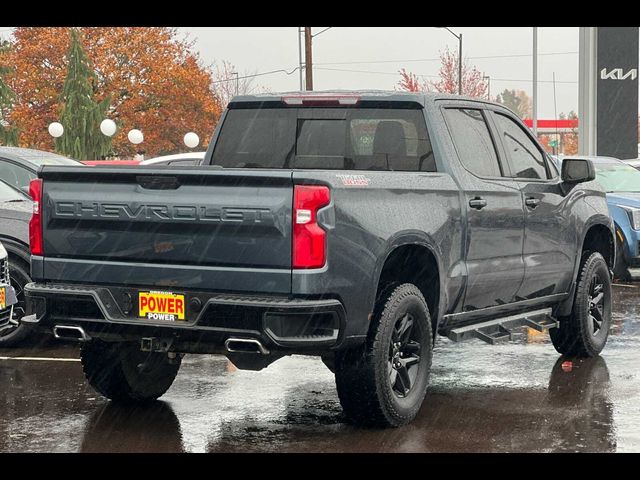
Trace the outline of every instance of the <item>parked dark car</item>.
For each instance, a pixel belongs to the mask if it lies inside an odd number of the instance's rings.
[[[38,168],[43,165],[67,165],[78,166],[80,162],[54,153],[26,148],[0,146],[0,179],[8,184],[28,193],[29,182],[36,177]]]
[[[8,261],[9,275],[17,297],[18,303],[14,305],[9,315],[0,315],[0,347],[13,346],[22,341],[29,332],[27,328],[19,323],[25,312],[24,286],[31,281],[30,274],[30,260],[28,227],[32,212],[33,203],[27,195],[0,180],[0,240],[8,254]]]
[[[172,384],[185,353],[223,353],[239,368],[258,370],[287,354],[318,355],[335,374],[338,397],[349,419],[359,424],[397,426],[412,421],[425,398],[436,332],[457,341],[474,338],[493,343],[509,340],[516,329],[526,326],[550,333],[554,347],[563,354],[592,358],[604,348],[611,323],[611,271],[615,260],[614,233],[605,198],[589,159],[565,159],[561,174],[517,115],[499,104],[456,96],[392,92],[319,92],[237,97],[230,102],[200,167],[139,166],[126,169],[104,168],[43,167],[30,189],[39,206],[31,222],[33,283],[26,286],[28,314],[22,322],[60,337],[82,340],[81,360],[89,383],[103,395],[116,401],[146,401],[160,397]]]

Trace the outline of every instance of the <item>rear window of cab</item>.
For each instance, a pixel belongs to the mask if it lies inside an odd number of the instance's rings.
[[[228,111],[223,124],[213,153],[212,164],[227,168],[316,169],[344,170],[413,171],[436,172],[436,166],[423,112],[418,109],[384,108],[256,108],[252,109],[232,109]]]

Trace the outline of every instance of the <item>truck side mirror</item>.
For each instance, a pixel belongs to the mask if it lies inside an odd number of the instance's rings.
[[[562,162],[561,177],[563,182],[571,184],[576,184],[595,180],[596,177],[595,168],[592,161],[588,159],[578,158],[565,158]]]

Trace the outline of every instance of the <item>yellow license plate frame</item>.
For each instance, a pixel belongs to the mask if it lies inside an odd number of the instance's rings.
[[[186,312],[185,295],[171,292],[161,291],[138,291],[138,317],[153,321],[186,321]]]

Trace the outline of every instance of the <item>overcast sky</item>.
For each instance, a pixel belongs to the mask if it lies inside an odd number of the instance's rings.
[[[430,27],[334,27],[314,39],[314,89],[353,88],[394,89],[399,78],[398,71],[402,67],[421,75],[437,75],[439,68],[438,52],[447,47],[457,52],[458,40],[446,30]],[[227,60],[234,64],[240,73],[258,73],[281,69],[292,70],[298,65],[297,27],[181,27],[180,31],[194,40],[204,64],[219,60]],[[532,27],[448,27],[456,33],[463,33],[463,57],[491,78],[491,94],[495,95],[505,89],[524,89],[530,96],[532,92]],[[578,95],[578,27],[538,27],[539,76],[539,118],[554,118],[554,102],[552,76],[555,71],[557,106],[557,112],[577,111]],[[291,75],[280,73],[256,77],[255,84],[276,92],[299,89],[299,75],[297,71]],[[324,27],[313,27],[313,33],[320,32]]]
[[[447,30],[430,27],[334,27],[314,39],[314,89],[394,89],[399,78],[398,70],[403,67],[417,74],[431,76],[437,75],[439,64],[438,55],[446,46],[455,51],[459,43]],[[226,59],[235,65],[240,74],[250,74],[282,69],[290,71],[298,66],[297,27],[180,27],[180,32],[195,41],[195,46],[205,64]],[[463,34],[463,57],[491,78],[491,94],[495,95],[505,89],[524,89],[530,96],[532,92],[532,27],[450,27],[454,32]],[[539,118],[554,118],[554,101],[552,76],[555,71],[558,113],[577,109],[578,87],[578,27],[538,27],[539,73]],[[297,71],[292,74],[278,73],[256,77],[254,84],[274,92],[299,89],[299,75]],[[12,27],[0,27],[0,38],[7,38]],[[324,27],[313,27],[313,33],[320,32]]]

